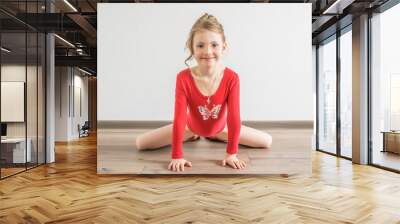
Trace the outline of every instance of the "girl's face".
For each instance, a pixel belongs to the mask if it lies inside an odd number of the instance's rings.
[[[195,33],[193,40],[193,55],[199,66],[208,68],[213,67],[219,63],[224,52],[227,44],[223,42],[222,35],[218,33],[211,31],[205,30],[203,31],[199,31]]]

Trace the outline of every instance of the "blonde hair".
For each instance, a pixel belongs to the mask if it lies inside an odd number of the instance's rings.
[[[199,18],[197,20],[192,27],[187,41],[186,44],[186,49],[187,47],[190,51],[190,56],[185,60],[185,64],[189,67],[190,66],[186,63],[193,58],[193,51],[194,53],[193,46],[193,41],[195,33],[199,31],[203,31],[206,30],[215,32],[221,34],[223,42],[225,43],[226,39],[225,40],[225,35],[223,27],[219,22],[216,17],[207,13],[205,13]]]

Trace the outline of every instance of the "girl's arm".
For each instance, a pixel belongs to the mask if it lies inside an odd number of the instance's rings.
[[[183,81],[181,75],[178,75],[176,80],[175,97],[174,119],[173,123],[172,144],[172,159],[179,159],[183,157],[183,149],[182,151],[183,145],[184,134],[187,118],[187,99],[184,91],[184,87],[182,81]]]
[[[230,87],[227,104],[228,104],[227,120],[228,134],[228,141],[226,151],[229,154],[236,154],[238,150],[239,139],[241,126],[240,111],[240,84],[239,79],[237,74],[235,72],[234,78]]]

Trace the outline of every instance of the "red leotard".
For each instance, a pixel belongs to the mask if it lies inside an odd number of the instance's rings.
[[[213,136],[222,131],[227,124],[228,132],[228,141],[226,149],[226,153],[233,154],[237,153],[241,125],[240,114],[240,87],[238,75],[232,69],[225,68],[223,75],[218,88],[214,94],[210,98],[210,104],[207,103],[208,96],[204,96],[197,87],[192,76],[189,68],[178,73],[176,80],[174,120],[173,124],[172,147],[172,159],[182,158],[183,154],[182,150],[183,146],[184,135],[186,124],[193,133],[202,136]]]

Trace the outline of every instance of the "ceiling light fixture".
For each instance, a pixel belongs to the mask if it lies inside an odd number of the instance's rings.
[[[83,50],[79,48],[77,48],[76,51],[79,55],[83,55]]]
[[[1,47],[1,51],[3,51],[7,53],[10,53],[12,51],[4,47]]]
[[[56,34],[54,34],[57,38],[61,40],[68,45],[74,48],[75,48],[75,45],[74,45],[60,36]]]
[[[78,10],[69,2],[67,1],[69,0],[64,0],[64,1],[73,11],[78,12]]]
[[[90,75],[88,76],[92,76],[92,74],[87,71],[82,69],[78,67],[78,71],[79,70],[84,73]]]
[[[335,2],[326,9],[324,11],[322,14],[342,14],[344,9],[354,2],[356,0],[336,0]]]

